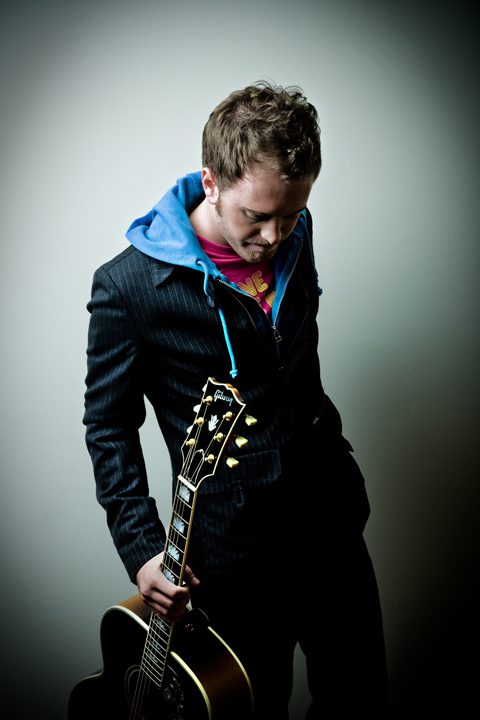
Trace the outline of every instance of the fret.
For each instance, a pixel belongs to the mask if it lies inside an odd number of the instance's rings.
[[[186,537],[180,534],[176,530],[171,527],[168,534],[167,542],[166,544],[172,543],[178,550],[182,554],[184,554],[186,550]]]
[[[191,509],[192,505],[191,503],[192,491],[179,481],[177,488],[177,496],[185,505]]]
[[[151,640],[162,643],[168,643],[170,632],[171,627],[164,628],[151,625],[148,632],[147,639],[147,644]]]
[[[162,674],[166,659],[167,655],[167,651],[163,651],[160,656],[152,652],[151,652],[149,648],[145,647],[144,652],[144,658],[145,662],[149,664],[149,666],[156,669],[159,675]]]
[[[175,560],[168,555],[164,556],[163,570],[168,570],[170,574],[174,576],[175,580],[174,582],[178,585],[180,582],[182,574],[182,563]]]
[[[169,568],[164,567],[163,566],[162,571],[164,575],[168,580],[174,584],[176,584],[179,579],[179,577],[175,576],[174,573],[169,570]]]
[[[145,646],[148,651],[152,651],[154,656],[163,653],[165,653],[168,647],[168,643],[169,637],[162,643],[162,639],[156,639],[149,637],[146,642],[146,646]]]
[[[153,614],[152,619],[150,626],[150,631],[155,632],[163,632],[168,635],[171,629],[171,625],[165,620],[156,614]]]
[[[171,627],[167,625],[164,627],[156,622],[157,615],[153,616],[155,618],[150,624],[148,631],[146,642],[148,643],[151,641],[159,642],[168,643]]]
[[[190,523],[193,515],[193,506],[189,505],[183,500],[177,496],[174,503],[174,509],[175,513],[183,522],[187,527]]]
[[[188,525],[190,523],[193,513],[193,506],[188,505],[182,498],[176,495],[174,502],[174,512],[182,521]]]
[[[151,675],[156,675],[160,681],[163,675],[166,662],[166,655],[160,662],[155,655],[152,655],[145,651],[142,665],[149,669]]]
[[[171,527],[179,534],[186,539],[187,528],[189,523],[177,513],[178,512],[173,511],[172,516],[172,523]]]
[[[166,543],[164,551],[164,565],[168,566],[175,574],[176,570],[176,564],[181,568],[182,565],[183,555],[172,541],[169,535]]]
[[[152,649],[161,653],[166,651],[170,640],[169,633],[162,635],[158,633],[153,633],[149,632],[147,637],[146,646]]]
[[[167,554],[171,557],[178,562],[181,562],[181,555],[183,554],[181,550],[173,541],[174,540],[169,539],[167,542]]]
[[[142,661],[140,666],[141,670],[157,687],[161,688],[163,679],[163,671],[161,674],[156,670],[155,666],[151,666],[146,662],[144,657]]]

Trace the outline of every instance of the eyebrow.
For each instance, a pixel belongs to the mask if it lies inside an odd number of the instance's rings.
[[[264,219],[273,217],[272,214],[256,211],[250,208],[243,208],[244,212],[254,215],[258,218],[264,218]],[[301,208],[281,217],[283,218],[287,218],[300,213],[307,208],[303,205]]]

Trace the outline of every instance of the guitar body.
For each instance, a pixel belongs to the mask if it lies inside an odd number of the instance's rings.
[[[143,604],[139,595],[107,610],[101,622],[101,641],[104,665],[102,671],[79,681],[70,695],[67,720],[244,720],[252,715],[252,696],[250,684],[244,668],[231,650],[209,626],[206,616],[199,610],[191,610],[175,627],[162,688],[158,688],[151,680],[143,681],[144,697],[137,715],[132,708],[135,703],[139,672],[148,626],[137,612]]]

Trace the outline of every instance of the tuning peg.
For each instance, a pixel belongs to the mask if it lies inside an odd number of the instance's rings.
[[[223,433],[218,433],[214,435],[214,440],[219,441],[217,442],[222,442],[224,438],[225,437]]]
[[[227,466],[231,469],[232,469],[236,468],[239,464],[239,461],[235,458],[231,457],[227,457],[226,462]]]
[[[205,421],[203,417],[199,417],[194,420],[194,424],[199,425],[197,426],[201,426],[203,425]]]
[[[240,436],[237,436],[235,440],[235,445],[236,443],[237,447],[242,448],[246,445],[248,444],[248,439],[244,437]]]
[[[231,421],[233,417],[233,413],[232,411],[228,411],[223,415],[223,419],[228,420],[226,421]]]
[[[248,426],[252,426],[256,424],[257,423],[257,419],[256,418],[252,416],[247,414],[245,417],[245,422],[247,425]]]
[[[191,438],[191,439],[185,441],[185,445],[189,447],[190,447],[194,446],[196,442],[195,439]]]
[[[207,404],[211,404],[213,401],[213,396],[210,395],[204,398],[204,402]]]
[[[213,464],[216,458],[215,457],[213,454],[209,454],[206,459],[208,463]]]
[[[201,407],[201,404],[197,404],[193,409],[196,414],[200,409]]]

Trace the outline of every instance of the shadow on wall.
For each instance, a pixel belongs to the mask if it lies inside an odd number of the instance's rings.
[[[476,376],[463,357],[464,368],[458,368],[458,357],[447,361],[440,348],[416,343],[414,354],[409,357],[404,348],[383,358],[376,382],[382,393],[379,409],[391,408],[391,415],[373,421],[391,442],[370,447],[372,455],[378,459],[378,466],[366,481],[378,485],[369,545],[377,551],[376,566],[381,585],[391,680],[391,719],[429,718],[449,712],[451,717],[471,717],[471,708],[479,706],[476,690],[478,683],[478,602],[479,598],[478,555],[480,536],[478,513],[480,494],[475,459],[477,429],[475,391],[467,381]],[[373,378],[364,384],[375,388]]]

